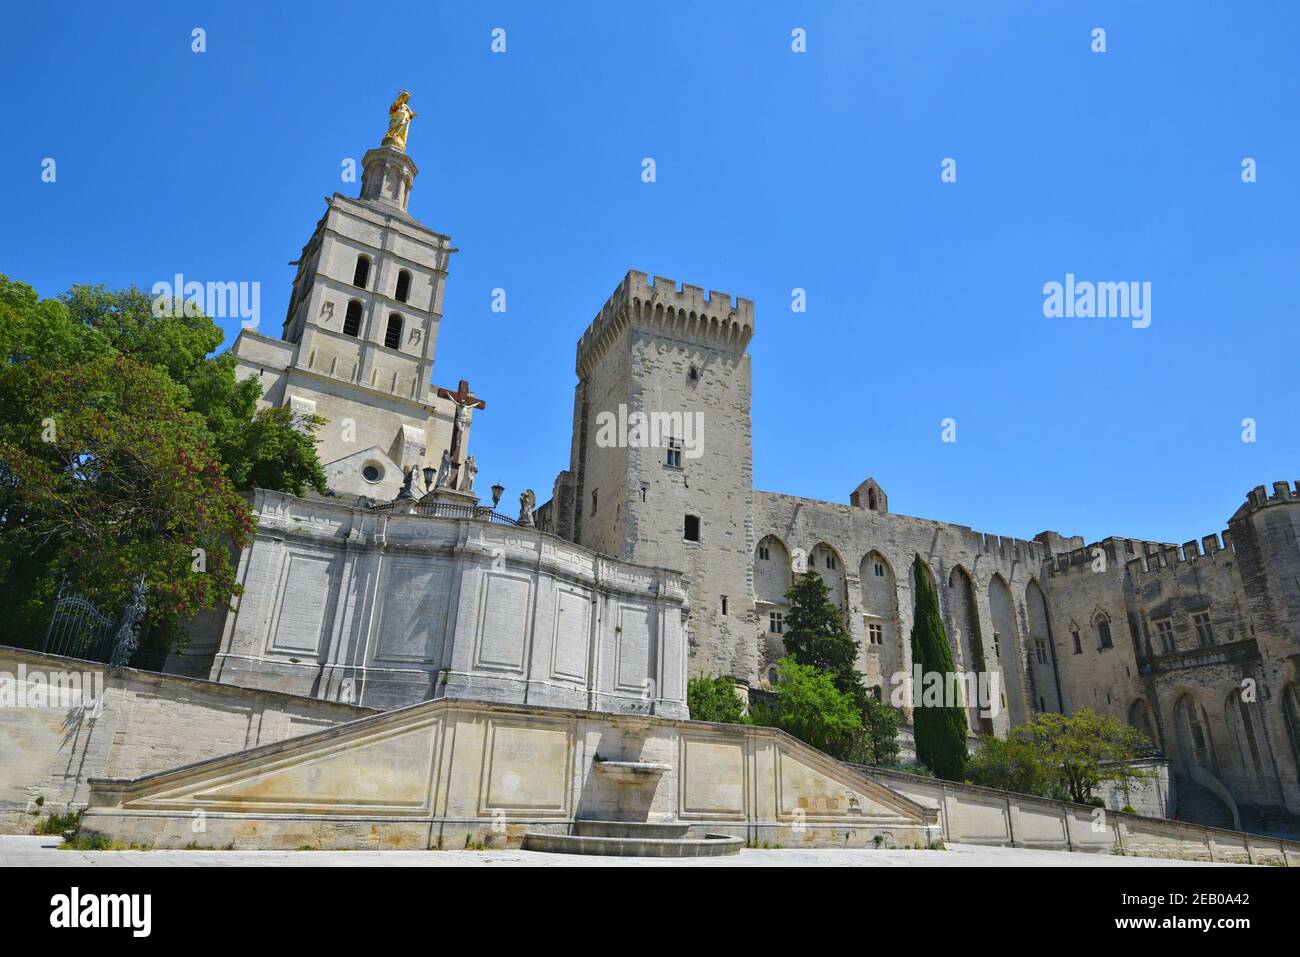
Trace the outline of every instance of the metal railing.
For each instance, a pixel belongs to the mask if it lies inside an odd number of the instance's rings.
[[[518,522],[514,519],[496,512],[489,506],[466,505],[444,502],[420,502],[413,507],[413,514],[426,516],[459,519],[467,519],[517,527]],[[382,511],[392,509],[395,503],[387,502],[371,505],[372,510]]]

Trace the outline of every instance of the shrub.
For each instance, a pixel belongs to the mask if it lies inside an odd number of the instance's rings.
[[[1043,763],[1036,748],[1031,744],[1017,739],[1003,740],[985,735],[967,765],[967,779],[973,784],[1031,795],[1046,796],[1052,779],[1051,769]]]
[[[736,692],[735,679],[724,675],[692,677],[688,682],[687,701],[690,717],[695,720],[734,724],[746,723],[744,702]]]
[[[67,831],[79,827],[82,812],[68,811],[62,814],[55,813],[38,821],[34,833],[42,835],[51,835],[62,834]]]
[[[779,662],[781,680],[776,687],[777,707],[772,717],[777,727],[816,748],[841,759],[846,756],[854,734],[862,731],[861,715],[851,695],[838,690],[830,673],[802,665],[788,655]]]

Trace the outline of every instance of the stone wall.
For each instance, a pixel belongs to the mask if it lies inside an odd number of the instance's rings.
[[[1057,629],[1065,637],[1059,664],[1068,711],[1088,706],[1142,729],[1171,760],[1179,785],[1178,815],[1211,823],[1232,821],[1237,808],[1249,826],[1284,832],[1300,830],[1300,667],[1300,603],[1295,582],[1300,571],[1300,494],[1286,483],[1276,483],[1271,496],[1262,486],[1254,490],[1224,531],[1178,545],[1113,538],[1054,557],[1046,566],[1044,579]],[[1208,791],[1191,779],[1212,777]],[[1222,791],[1230,796],[1230,805],[1214,796]]]
[[[753,843],[787,846],[926,846],[939,840],[937,814],[775,729],[441,699],[227,757],[134,780],[96,780],[82,828],[150,847],[183,846],[196,838],[190,824],[202,812],[204,846],[268,848],[448,848],[517,845],[528,831],[569,833],[576,820],[688,824],[694,833],[724,833]]]
[[[1300,843],[1239,832],[1137,815],[893,772],[871,769],[870,774],[888,787],[939,813],[947,842],[1244,863],[1300,867]]]
[[[813,568],[823,577],[842,606],[861,653],[858,667],[886,701],[892,699],[898,675],[912,672],[910,638],[913,616],[912,560],[920,553],[934,581],[956,668],[961,672],[996,671],[1003,694],[992,700],[988,719],[973,715],[972,727],[1002,734],[1031,711],[1057,702],[1054,633],[1049,635],[1050,619],[1030,615],[1027,599],[1038,586],[1038,568],[1049,553],[1043,543],[986,535],[961,526],[904,516],[866,507],[870,499],[859,495],[858,507],[765,492],[754,492],[754,550],[751,555],[758,596],[762,685],[773,662],[785,653],[780,634],[772,631],[770,613],[786,608],[780,589],[792,569]],[[869,625],[881,624],[884,641],[872,642]],[[1040,639],[1044,661],[1037,660]]]
[[[677,572],[624,563],[534,529],[426,514],[413,505],[370,509],[258,490],[254,496],[256,535],[240,556],[237,574],[244,593],[234,601],[219,635],[197,630],[185,654],[170,657],[165,671],[208,674],[213,680],[389,709],[442,696],[685,717],[685,588]]]
[[[374,713],[371,709],[130,669],[119,676],[106,676],[104,665],[0,646],[0,701],[8,687],[15,696],[0,707],[0,833],[30,833],[40,815],[85,807],[89,793],[87,779],[101,776],[134,777],[292,737]],[[102,708],[94,706],[80,693],[58,707],[27,707],[28,689],[60,672],[73,678],[78,688],[94,695],[103,690]]]

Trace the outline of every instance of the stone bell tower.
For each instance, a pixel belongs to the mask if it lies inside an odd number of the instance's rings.
[[[262,382],[262,403],[325,417],[317,448],[333,493],[392,500],[402,486],[404,471],[436,465],[450,444],[455,404],[440,398],[430,386],[451,248],[450,238],[427,227],[412,216],[408,208],[418,168],[405,151],[406,126],[397,124],[406,101],[401,96],[390,112],[390,128],[383,145],[365,152],[360,197],[334,193],[295,265],[297,270],[282,332],[278,339],[255,329],[243,329],[233,348],[240,378],[257,377]]]

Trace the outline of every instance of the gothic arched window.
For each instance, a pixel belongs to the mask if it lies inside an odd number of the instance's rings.
[[[368,256],[363,254],[358,256],[354,272],[353,285],[359,288],[366,288],[370,269],[371,261]]]
[[[411,275],[409,271],[405,270],[401,270],[398,275],[395,293],[395,298],[401,302],[407,302],[409,298],[411,279]]]
[[[394,313],[389,316],[385,334],[385,338],[384,343],[386,347],[395,349],[400,348],[403,322],[402,317],[398,314]]]
[[[1104,614],[1099,614],[1094,623],[1098,634],[1099,644],[1098,643],[1099,650],[1113,648],[1113,642],[1110,629],[1109,621]]]
[[[362,315],[362,304],[357,300],[351,300],[348,305],[343,325],[343,331],[346,336],[358,337]]]

